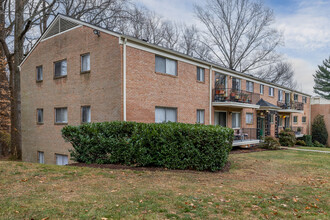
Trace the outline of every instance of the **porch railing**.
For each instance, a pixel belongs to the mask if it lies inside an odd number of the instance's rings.
[[[304,131],[304,127],[296,126],[286,126],[288,127],[283,127],[282,130],[286,130],[284,129],[288,128],[293,131],[296,135],[305,134]]]
[[[235,102],[251,104],[256,104],[260,99],[260,94],[257,94],[255,93],[242,90],[230,88],[217,88],[213,90],[213,101],[216,102]]]
[[[256,128],[242,128],[238,129],[234,129],[234,140],[235,142],[242,141],[240,142],[251,140],[258,140],[258,129]]]
[[[277,104],[277,106],[282,108],[283,109],[291,109],[303,111],[304,109],[304,103],[300,102],[296,102],[296,101],[291,103],[287,103],[280,101],[278,101]]]

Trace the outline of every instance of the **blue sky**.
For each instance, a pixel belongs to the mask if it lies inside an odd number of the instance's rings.
[[[275,22],[274,26],[278,29],[283,32],[285,45],[277,50],[292,63],[295,71],[295,78],[298,83],[298,90],[313,94],[313,75],[318,66],[322,61],[330,56],[330,0],[264,0],[265,5],[272,9],[275,15]],[[154,11],[167,19],[191,24],[201,25],[194,15],[193,8],[194,4],[204,2],[200,0],[136,0],[134,1]]]

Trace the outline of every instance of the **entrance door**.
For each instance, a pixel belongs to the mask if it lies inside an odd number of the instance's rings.
[[[290,126],[290,117],[285,117],[285,128],[289,128]]]
[[[216,125],[220,125],[224,127],[228,126],[227,125],[227,116],[226,112],[215,112],[214,123]]]
[[[262,139],[265,135],[265,121],[264,117],[258,117],[257,120],[258,123],[257,124],[258,135],[257,136],[258,139]]]

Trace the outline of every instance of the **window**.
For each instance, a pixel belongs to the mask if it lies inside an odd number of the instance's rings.
[[[293,118],[293,122],[296,123],[298,122],[298,116],[294,116]]]
[[[260,85],[260,94],[264,94],[264,85]]]
[[[38,151],[38,163],[43,164],[44,164],[44,152]]]
[[[241,80],[237,78],[232,78],[232,89],[237,90],[241,90]]]
[[[224,75],[220,73],[217,73],[216,71],[215,76],[215,88],[220,88],[225,89],[227,86],[227,79],[226,75]]]
[[[172,108],[156,107],[155,110],[155,121],[156,123],[173,122],[177,122],[177,110],[176,108]]]
[[[37,79],[36,80],[40,82],[41,81],[43,80],[43,67],[41,66],[39,66],[36,68],[37,72]]]
[[[269,88],[269,96],[274,96],[274,88],[270,87]]]
[[[90,123],[91,121],[91,113],[90,106],[82,106],[81,109],[81,119],[82,123]]]
[[[249,81],[246,81],[246,90],[249,92],[253,92],[254,90],[254,83]]]
[[[43,109],[37,109],[37,122],[38,124],[42,124],[43,122]]]
[[[161,73],[165,73],[171,75],[177,75],[177,61],[162,57],[158,56],[156,56],[155,63],[156,63],[155,67],[155,71]]]
[[[278,122],[280,127],[284,126],[283,125],[283,118],[282,117],[278,117],[279,122],[278,120]]]
[[[67,165],[68,163],[68,157],[67,155],[55,154],[56,158],[56,165]]]
[[[303,96],[302,99],[303,103],[307,103],[307,97]]]
[[[205,69],[203,68],[197,67],[197,80],[201,82],[204,82],[205,80]]]
[[[238,113],[232,113],[232,128],[240,128],[241,123],[241,119],[240,115],[242,114]]]
[[[278,90],[278,101],[283,101],[283,91],[282,90]]]
[[[253,113],[246,113],[246,124],[253,124]]]
[[[294,94],[294,101],[298,101],[298,94]]]
[[[55,123],[67,123],[67,108],[55,108]]]
[[[274,123],[274,114],[270,114],[270,123]]]
[[[66,60],[62,60],[62,61],[55,62],[54,65],[55,68],[54,75],[55,78],[58,77],[66,76],[67,74],[67,62]]]
[[[302,118],[302,122],[305,123],[306,123],[306,116],[303,116]]]
[[[203,110],[197,110],[197,123],[202,124],[206,123],[205,122],[204,120],[205,116],[204,118],[205,114],[205,111]]]
[[[87,54],[81,55],[81,71],[82,73],[89,72],[90,70],[90,55],[89,53]]]

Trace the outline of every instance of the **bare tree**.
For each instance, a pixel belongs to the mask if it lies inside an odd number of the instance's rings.
[[[274,20],[273,12],[264,6],[262,2],[251,0],[207,0],[207,6],[195,6],[195,11],[198,18],[203,23],[207,30],[204,36],[204,41],[212,52],[218,63],[231,69],[243,72],[255,70],[259,68],[264,67],[278,60],[279,56],[275,53],[275,49],[282,43],[282,35],[276,30],[270,27]]]
[[[294,79],[294,71],[291,63],[283,61],[282,61],[275,64],[256,72],[256,74],[259,78],[264,79],[272,83],[275,83],[293,89],[297,88],[297,83]]]

